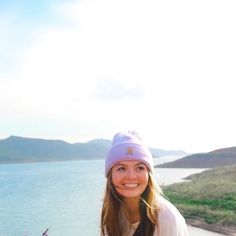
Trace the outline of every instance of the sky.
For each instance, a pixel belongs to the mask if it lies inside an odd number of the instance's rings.
[[[4,139],[11,135],[51,139],[61,139],[71,143],[82,142],[97,138],[112,139],[113,135],[120,131],[136,130],[149,146],[169,150],[183,150],[190,153],[206,152],[225,147],[236,146],[236,88],[235,84],[236,74],[236,2],[232,0],[200,0],[196,1],[186,0],[177,1],[173,0],[162,1],[146,0],[79,0],[44,0],[38,1],[18,0],[0,1],[0,138]]]

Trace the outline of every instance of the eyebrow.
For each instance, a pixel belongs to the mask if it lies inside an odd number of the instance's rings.
[[[145,167],[145,164],[141,162],[139,162],[134,165],[135,166],[140,165],[144,165]],[[126,166],[128,165],[121,163],[119,163],[115,166]]]

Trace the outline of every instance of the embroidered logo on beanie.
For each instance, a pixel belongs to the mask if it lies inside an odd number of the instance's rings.
[[[127,155],[133,155],[133,148],[131,147],[127,147]]]

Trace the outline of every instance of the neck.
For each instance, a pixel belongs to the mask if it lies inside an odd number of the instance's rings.
[[[134,199],[124,199],[124,204],[127,214],[127,218],[130,223],[135,223],[139,221],[140,221],[140,214],[139,203],[140,199],[138,198]]]

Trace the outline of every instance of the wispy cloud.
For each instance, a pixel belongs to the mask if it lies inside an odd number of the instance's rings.
[[[99,99],[107,101],[122,100],[131,99],[141,99],[145,98],[145,93],[144,88],[140,85],[131,85],[131,87],[128,87],[122,84],[122,83],[115,79],[111,79],[106,78],[108,79],[97,79],[96,84],[96,89],[94,95],[93,94],[93,99]]]

